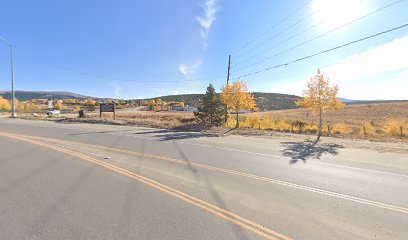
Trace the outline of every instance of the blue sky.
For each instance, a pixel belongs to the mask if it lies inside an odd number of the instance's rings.
[[[210,82],[218,89],[225,83],[228,54],[232,54],[232,80],[240,79],[246,82],[251,91],[274,92],[300,94],[305,87],[307,79],[319,68],[335,83],[339,85],[341,97],[356,99],[408,99],[408,27],[366,41],[300,62],[258,74],[238,78],[241,74],[283,63],[397,26],[408,23],[408,1],[384,0],[315,0],[305,5],[306,1],[261,0],[255,1],[221,0],[94,0],[83,1],[77,0],[63,1],[41,0],[1,0],[0,5],[0,36],[6,38],[15,45],[15,77],[17,90],[45,90],[70,91],[98,97],[139,98],[181,93],[203,93]],[[0,90],[10,90],[9,55],[7,45],[0,43]],[[395,4],[369,16],[343,27],[344,24],[394,2]],[[285,53],[281,53],[308,40],[332,30],[338,29]],[[281,21],[300,6],[299,11]]]

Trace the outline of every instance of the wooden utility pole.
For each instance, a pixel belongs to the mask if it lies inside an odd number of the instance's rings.
[[[227,80],[227,84],[229,84],[230,74],[230,67],[231,59],[231,55],[229,55],[228,66],[228,71]]]
[[[227,86],[229,84],[230,74],[230,67],[231,59],[231,55],[229,55],[228,66],[227,82]],[[226,110],[225,117],[225,124],[227,123],[228,115],[228,108],[226,104],[225,106]]]

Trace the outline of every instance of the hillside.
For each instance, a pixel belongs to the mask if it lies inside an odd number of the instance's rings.
[[[271,110],[288,109],[292,109],[296,108],[295,101],[301,97],[293,95],[274,93],[253,92],[253,94],[258,107],[263,111]],[[172,95],[157,97],[162,99],[162,100],[167,102],[174,101],[180,102],[181,101],[190,106],[195,106],[195,107],[199,106],[204,94],[182,94],[178,95]]]
[[[69,92],[47,91],[16,91],[15,94],[16,98],[23,101],[33,99],[85,99],[90,98],[94,99],[94,97],[87,96],[75,93]],[[0,91],[0,96],[1,96],[6,99],[11,99],[11,92],[9,91]]]
[[[257,106],[262,111],[280,110],[289,109],[297,109],[295,101],[301,98],[299,96],[286,94],[275,93],[253,92]],[[70,92],[56,91],[16,91],[16,98],[22,101],[33,99],[77,99],[81,100],[86,99],[93,99],[99,101],[105,100],[108,98],[99,98]],[[204,95],[205,94],[180,94],[178,95],[168,95],[154,98],[155,99],[159,98],[167,102],[176,101],[174,102],[179,102],[183,101],[186,105],[197,107],[199,106]],[[375,100],[371,101],[367,100],[353,100],[340,98],[338,99],[349,105],[369,104],[390,103],[407,102],[408,100]],[[6,99],[11,99],[11,91],[0,91],[0,96]],[[142,100],[144,99],[138,99],[135,101]],[[149,98],[148,100],[153,99]]]

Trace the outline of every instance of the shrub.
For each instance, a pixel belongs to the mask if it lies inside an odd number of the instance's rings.
[[[73,108],[72,111],[73,112],[79,112],[80,111],[80,107],[78,106],[77,106]]]
[[[236,126],[236,118],[230,117],[229,116],[226,123],[226,127],[235,128]]]
[[[242,122],[243,127],[258,129],[259,127],[260,119],[259,114],[252,114],[247,116],[246,116],[244,120]]]
[[[374,126],[373,122],[363,122],[359,128],[359,134],[364,137],[369,136],[371,136],[375,134],[376,132],[376,130]]]
[[[307,124],[304,128],[304,130],[305,132],[314,133],[318,132],[319,126],[315,124]]]
[[[333,132],[333,126],[329,125],[323,125],[322,130],[323,133],[329,133],[329,134]]]
[[[260,121],[260,125],[261,129],[272,130],[274,129],[275,121],[273,119],[267,118],[261,118]]]
[[[292,127],[291,131],[294,132],[300,133],[300,132],[304,131],[304,127],[306,126],[306,123],[299,120],[295,120],[297,121],[292,121],[291,124],[291,129]]]
[[[402,120],[394,119],[390,119],[386,121],[384,125],[384,132],[388,134],[395,135],[403,135],[406,125]]]
[[[352,127],[348,126],[350,125],[344,124],[335,124],[333,128],[333,132],[335,133],[344,134],[351,134],[353,131]]]
[[[292,127],[291,124],[283,119],[280,119],[275,122],[275,130],[282,131],[290,131]]]

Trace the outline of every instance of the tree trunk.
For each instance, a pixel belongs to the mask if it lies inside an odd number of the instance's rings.
[[[323,121],[322,120],[322,109],[320,106],[319,113],[319,128],[317,138],[313,144],[313,145],[318,143],[322,134]]]
[[[226,104],[225,107],[225,117],[224,122],[225,120],[225,125],[227,125],[228,117],[228,108]]]
[[[236,128],[239,128],[239,112],[237,109],[236,114]]]

